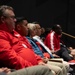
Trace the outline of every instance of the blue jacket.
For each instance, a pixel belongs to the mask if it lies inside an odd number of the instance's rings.
[[[29,37],[26,37],[29,41],[31,44],[33,49],[36,54],[42,56],[40,57],[44,57],[42,52],[38,46],[35,42],[35,40]]]

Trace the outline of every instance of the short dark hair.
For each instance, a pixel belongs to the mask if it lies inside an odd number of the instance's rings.
[[[28,20],[24,17],[16,17],[16,21],[17,19],[16,24],[20,23],[24,20]]]
[[[28,20],[24,17],[16,17],[15,28],[16,31],[17,29],[17,25],[19,25],[17,24],[22,25],[23,21],[24,20]]]
[[[59,24],[55,24],[52,26],[52,30],[54,30],[55,31],[58,27],[59,29],[58,25],[61,27]]]

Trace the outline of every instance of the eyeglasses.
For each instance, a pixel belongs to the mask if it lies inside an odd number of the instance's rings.
[[[16,17],[14,16],[4,16],[5,18],[9,18],[16,19]]]

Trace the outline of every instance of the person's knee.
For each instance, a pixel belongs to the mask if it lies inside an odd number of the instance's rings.
[[[40,67],[39,71],[40,71],[45,75],[55,75],[55,72],[46,66],[41,65],[38,67]]]
[[[43,68],[45,73],[43,74],[48,75],[56,75],[55,71],[52,70],[47,67],[45,67]]]
[[[57,67],[56,71],[56,75],[62,74],[60,75],[64,74],[63,73],[62,69],[59,67]]]
[[[63,64],[65,67],[68,73],[70,66],[68,63],[69,62],[64,61]]]

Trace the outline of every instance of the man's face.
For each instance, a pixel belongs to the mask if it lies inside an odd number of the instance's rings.
[[[55,32],[59,35],[61,35],[62,34],[62,30],[60,25],[57,25],[57,29],[56,27]]]
[[[11,33],[12,31],[15,27],[15,21],[16,21],[14,12],[11,10],[7,9],[5,12],[5,16],[2,18],[4,18],[3,22],[5,23],[10,31]]]
[[[27,36],[28,34],[28,29],[27,24],[28,24],[27,20],[22,20],[24,21],[20,24],[22,25],[17,25],[20,27],[17,27],[17,28],[19,32],[22,36]]]

